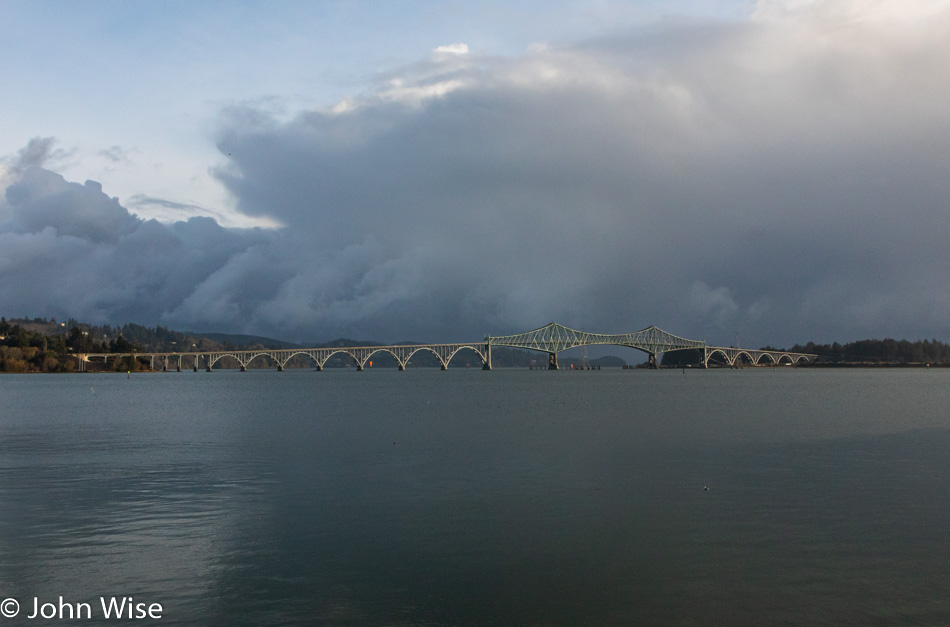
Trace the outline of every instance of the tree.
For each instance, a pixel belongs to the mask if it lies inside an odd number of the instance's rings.
[[[135,351],[136,346],[132,343],[126,340],[124,336],[120,334],[114,341],[110,343],[110,352],[117,353],[130,353]]]

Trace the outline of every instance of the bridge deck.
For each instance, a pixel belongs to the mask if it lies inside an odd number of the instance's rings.
[[[532,331],[508,336],[488,336],[481,342],[375,346],[333,347],[132,353],[86,353],[78,355],[81,372],[90,361],[131,356],[135,358],[148,358],[155,370],[155,361],[160,360],[162,369],[168,369],[170,361],[177,362],[174,366],[180,371],[187,360],[196,371],[202,363],[208,371],[222,358],[231,357],[240,363],[243,371],[256,357],[267,357],[276,363],[278,370],[283,370],[290,359],[298,355],[303,355],[313,360],[318,370],[322,370],[329,359],[335,355],[347,355],[353,359],[358,370],[363,370],[372,356],[380,352],[389,354],[395,359],[400,370],[404,370],[412,356],[421,351],[435,355],[444,370],[459,351],[473,351],[487,370],[492,368],[491,347],[509,347],[550,353],[550,369],[557,369],[557,354],[571,348],[594,345],[614,345],[632,348],[648,353],[650,366],[656,367],[658,354],[681,350],[703,350],[703,367],[709,365],[711,359],[720,358],[730,366],[743,362],[755,365],[787,363],[794,364],[813,362],[817,355],[790,352],[706,346],[705,342],[675,336],[654,326],[632,333],[612,335],[583,332],[552,323]]]

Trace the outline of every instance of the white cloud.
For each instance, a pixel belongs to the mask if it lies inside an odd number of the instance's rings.
[[[467,44],[463,43],[454,43],[452,44],[439,46],[433,51],[435,55],[439,56],[444,55],[465,55],[469,53],[469,48]]]
[[[379,94],[380,98],[387,101],[410,105],[418,107],[427,100],[442,97],[462,87],[465,83],[460,80],[448,80],[425,84],[408,85],[401,79],[392,79],[389,88]]]
[[[890,28],[921,23],[945,14],[950,8],[950,1],[945,0],[759,0],[753,13],[753,19],[770,22],[805,22],[815,27],[845,29],[856,24],[879,24]]]

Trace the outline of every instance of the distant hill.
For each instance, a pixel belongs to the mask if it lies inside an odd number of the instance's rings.
[[[227,346],[232,346],[236,348],[243,348],[258,345],[268,348],[283,349],[288,348],[301,348],[306,346],[277,339],[261,336],[237,334],[187,332],[183,332],[190,336],[205,338],[215,343]]]

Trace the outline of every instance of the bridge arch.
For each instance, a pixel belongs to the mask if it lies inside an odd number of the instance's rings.
[[[404,364],[396,353],[388,347],[379,347],[374,349],[372,348],[367,351],[360,366],[361,369],[366,366],[374,355],[381,353],[388,354],[393,357],[399,366],[404,368]]]
[[[315,366],[319,367],[320,363],[313,354],[309,351],[298,351],[289,353],[282,362],[278,362],[281,368],[286,368],[286,366],[290,360],[299,355],[302,355],[306,357],[315,364]]]
[[[400,362],[401,369],[405,369],[408,365],[413,356],[420,352],[428,352],[434,355],[439,362],[443,370],[447,369],[448,361],[443,359],[443,357],[434,349],[428,346],[420,346],[415,348],[406,354],[404,362]]]
[[[455,357],[457,355],[464,350],[473,351],[480,361],[480,362],[483,367],[487,363],[487,359],[477,347],[469,345],[460,346],[447,355],[445,362],[446,367],[450,364]]]
[[[209,356],[208,368],[210,369],[222,359],[225,358],[231,358],[238,362],[242,368],[246,368],[246,363],[238,355],[231,352],[227,352],[223,353],[215,353]]]
[[[730,366],[734,363],[730,359],[727,353],[723,349],[715,348],[708,351],[704,361],[704,365],[708,366],[712,358],[717,355],[721,356],[725,364]]]
[[[732,361],[733,365],[745,364],[750,365],[755,365],[756,361],[750,352],[743,350],[736,353]]]
[[[281,363],[272,352],[266,351],[262,351],[250,356],[249,356],[244,364],[243,363],[245,369],[256,359],[263,357],[267,358],[269,361],[273,362],[275,366],[282,367]]]
[[[358,369],[362,369],[362,365],[359,359],[353,353],[348,350],[344,349],[337,349],[330,352],[325,355],[322,363],[319,363],[321,370],[329,360],[334,356],[339,354],[343,354],[349,356],[354,362]]]

